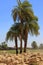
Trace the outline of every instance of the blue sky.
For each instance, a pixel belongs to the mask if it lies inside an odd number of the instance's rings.
[[[12,12],[13,7],[17,5],[17,0],[0,0],[0,43],[4,41],[6,36],[6,34],[9,29],[13,23],[13,19],[11,14]],[[38,37],[34,36],[28,35],[28,46],[30,46],[32,41],[36,40],[35,41],[39,44],[38,45],[41,43],[43,43],[43,0],[29,0],[29,1],[32,5],[33,10],[35,15],[38,16],[39,21],[38,21],[40,28],[39,32],[40,30],[40,35]],[[13,46],[14,41],[11,45],[10,41],[8,45],[11,46]],[[20,0],[22,1],[24,0]]]

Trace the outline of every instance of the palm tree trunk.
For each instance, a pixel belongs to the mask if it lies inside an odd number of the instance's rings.
[[[16,50],[16,54],[18,54],[18,48],[17,41],[17,37],[15,37],[15,42]]]
[[[20,38],[20,43],[21,41],[20,46],[20,55],[22,52],[22,35]]]
[[[27,41],[27,36],[24,41],[24,52],[26,53]]]
[[[22,25],[24,25],[21,23],[21,25],[20,25],[20,30],[21,32],[20,32],[20,42],[21,42],[20,44],[20,54],[22,53],[22,32],[23,32]],[[22,21],[21,21],[22,22]]]
[[[24,52],[26,53],[27,41],[28,33],[28,29],[25,30],[25,34],[24,45]]]

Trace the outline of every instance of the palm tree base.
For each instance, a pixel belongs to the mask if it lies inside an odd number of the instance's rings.
[[[16,51],[16,54],[18,54],[18,51]]]
[[[22,50],[20,50],[20,55],[22,52]]]
[[[26,53],[26,50],[24,50],[24,53]]]

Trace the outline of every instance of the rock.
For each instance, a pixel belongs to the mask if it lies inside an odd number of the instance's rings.
[[[41,60],[39,61],[43,61],[43,57],[39,57],[41,56],[37,57]]]
[[[0,63],[0,65],[6,65],[8,64],[3,63]]]
[[[29,64],[29,61],[26,61],[25,64]]]
[[[31,55],[31,57],[36,57],[36,54],[32,54],[34,55]]]
[[[40,62],[42,60],[41,57],[41,56],[36,57],[39,58]]]
[[[33,57],[29,59],[29,62],[37,62],[37,59],[34,57]]]
[[[12,62],[11,57],[8,57],[6,60],[7,65],[8,64]]]
[[[38,58],[36,58],[37,62],[39,62],[41,60]]]

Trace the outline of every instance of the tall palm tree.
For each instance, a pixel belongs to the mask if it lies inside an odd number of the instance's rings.
[[[18,53],[18,49],[17,40],[17,36],[20,40],[20,53],[22,53],[22,40],[21,31],[21,27],[23,31],[23,25],[20,24],[22,23],[15,23],[10,29],[7,33],[6,40],[7,42],[10,38],[10,40],[15,40],[16,52],[17,55]],[[23,32],[22,33],[23,35]]]
[[[20,21],[21,25],[24,24],[25,25],[24,30],[24,38],[25,42],[24,47],[24,52],[26,52],[27,40],[28,36],[28,32],[32,32],[30,33],[34,34],[32,33],[36,34],[38,32],[39,28],[38,24],[37,23],[38,19],[34,14],[33,9],[32,11],[32,6],[29,2],[25,0],[26,1],[22,2],[19,0],[18,2],[18,6],[16,6],[12,11],[12,15],[14,20],[15,21],[13,22],[18,21],[18,24]],[[22,31],[23,31],[21,26],[21,40],[22,38]],[[35,21],[35,25],[34,22],[33,21]],[[30,25],[30,23],[31,23],[31,24]],[[21,41],[21,43],[22,43],[22,42]]]
[[[17,25],[13,25],[7,33],[6,37],[6,41],[8,41],[10,39],[11,40],[15,40],[15,44],[16,50],[16,54],[18,54],[18,46],[17,42],[18,32],[19,34],[17,27]]]
[[[38,35],[39,33],[38,29],[39,31],[39,26],[37,20],[34,20],[30,22],[29,20],[29,22],[25,24],[24,31],[24,52],[26,52],[26,48],[27,44],[28,33],[32,34],[33,35]]]

